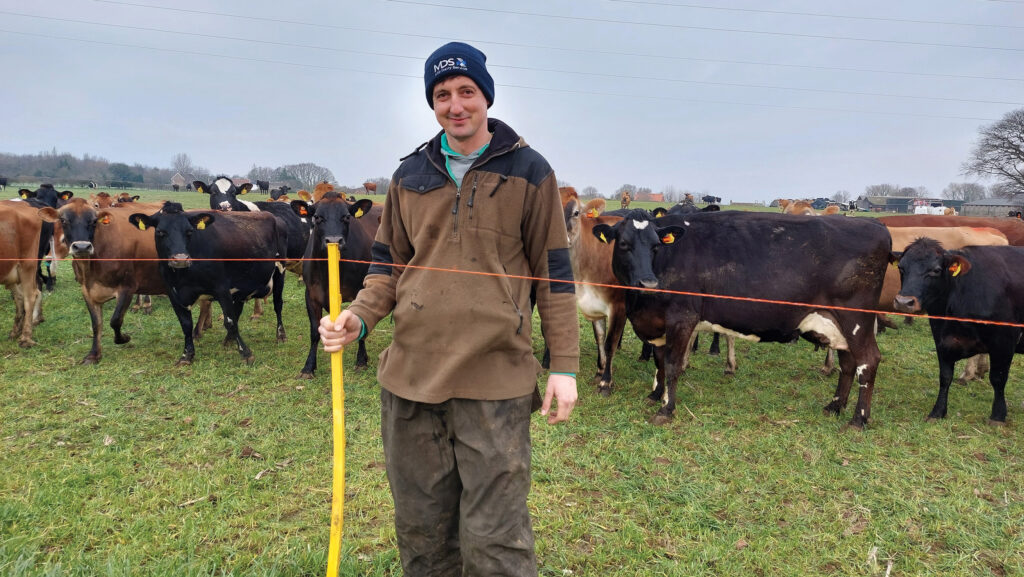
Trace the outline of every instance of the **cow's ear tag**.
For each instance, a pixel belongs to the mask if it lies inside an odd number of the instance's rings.
[[[198,230],[204,230],[206,226],[206,224],[205,220],[201,220],[197,223],[196,228]]]
[[[26,200],[28,199],[28,195],[25,193],[23,193],[20,195],[22,199]]]
[[[673,233],[668,233],[660,239],[663,244],[671,244],[675,242],[675,237]]]
[[[110,224],[111,220],[109,216],[105,216],[104,218],[100,220],[101,224],[107,225]]]
[[[961,264],[957,262],[958,263],[954,263],[947,269],[951,272],[953,277],[955,277],[959,275],[961,271]]]
[[[600,239],[603,243],[608,244],[608,241],[604,233],[600,233]]]
[[[137,224],[139,229],[139,230],[144,231],[147,229],[146,224],[140,220]]]
[[[354,216],[357,218],[361,218],[364,213],[363,209],[359,208]]]
[[[203,186],[199,186],[195,189],[197,189],[197,192],[205,194],[205,191]]]
[[[597,209],[592,209],[587,212],[586,217],[589,218],[595,218],[600,215]]]
[[[305,207],[301,207],[300,210],[301,217],[302,216],[308,216],[308,211]]]

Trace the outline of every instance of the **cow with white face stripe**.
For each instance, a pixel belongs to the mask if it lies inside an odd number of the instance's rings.
[[[868,422],[876,369],[880,358],[874,335],[875,316],[869,309],[876,307],[890,252],[890,237],[884,226],[866,219],[816,219],[765,213],[723,212],[664,217],[653,221],[647,211],[633,211],[618,224],[594,226],[593,234],[605,242],[614,242],[612,268],[619,282],[635,289],[627,291],[626,312],[638,336],[656,345],[657,385],[649,398],[655,402],[667,394],[665,402],[652,421],[659,425],[674,416],[677,380],[684,369],[696,330],[707,329],[754,341],[789,342],[801,337],[839,350],[841,373],[834,398],[824,408],[825,413],[837,415],[846,405],[854,378],[860,386],[857,408],[849,424],[859,430]],[[737,299],[715,298],[711,295],[741,297]],[[777,302],[757,302],[742,299],[763,299]],[[796,306],[778,302],[805,304]]]

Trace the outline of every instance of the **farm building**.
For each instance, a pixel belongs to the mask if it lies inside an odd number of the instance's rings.
[[[857,199],[856,204],[858,210],[873,212],[888,212],[908,214],[914,213],[916,206],[923,205],[952,207],[959,213],[964,204],[963,200],[955,200],[932,198],[926,198],[899,196],[867,196]]]
[[[171,178],[170,183],[172,187],[177,186],[181,190],[185,190],[193,181],[197,180],[195,176],[191,174],[182,175],[180,172],[176,172],[174,176]]]
[[[960,213],[965,216],[1001,217],[1012,214],[1024,213],[1024,194],[1018,194],[1009,199],[1005,198],[986,198],[964,204]]]

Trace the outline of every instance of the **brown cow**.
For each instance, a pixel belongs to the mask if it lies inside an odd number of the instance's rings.
[[[158,266],[153,230],[142,231],[129,223],[128,218],[137,208],[118,208],[96,209],[83,199],[75,199],[58,211],[49,208],[39,209],[44,218],[59,219],[63,227],[63,241],[73,258],[73,268],[90,314],[93,336],[92,348],[80,364],[95,364],[102,358],[101,339],[103,319],[102,305],[113,298],[117,300],[110,324],[115,334],[114,343],[124,344],[130,341],[130,337],[121,331],[124,314],[133,294],[167,294]]]
[[[36,344],[32,337],[33,328],[32,315],[35,310],[37,300],[41,297],[36,278],[36,273],[38,266],[40,236],[43,221],[38,214],[38,209],[24,202],[10,201],[1,201],[0,206],[0,283],[11,291],[15,304],[14,322],[9,338],[18,338],[19,347],[27,348]]]
[[[934,215],[897,215],[877,218],[890,229],[898,227],[957,227],[961,226],[972,227],[988,227],[997,229],[1005,235],[1010,245],[1015,246],[1024,246],[1024,220],[1008,218],[952,216]]]

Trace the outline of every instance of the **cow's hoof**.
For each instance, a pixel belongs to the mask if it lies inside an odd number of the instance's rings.
[[[649,420],[652,425],[661,426],[667,424],[673,420],[671,416],[657,413]]]
[[[366,370],[368,366],[367,364],[358,364],[354,365],[353,370],[360,373]]]
[[[192,357],[183,356],[175,363],[174,367],[190,366],[192,363]]]
[[[612,393],[612,386],[609,384],[599,383],[597,387],[597,391],[600,396],[605,397],[609,397]]]
[[[90,355],[82,359],[80,363],[82,365],[94,365],[99,363],[100,357],[95,357]]]
[[[829,376],[836,372],[836,369],[833,367],[827,367],[821,366],[818,370],[821,374],[825,376]]]
[[[994,427],[1002,427],[1006,426],[1006,422],[1005,420],[1001,421],[992,419],[990,418],[988,421],[988,425]]]
[[[842,408],[838,401],[833,401],[825,406],[823,409],[823,414],[826,416],[838,416]]]
[[[150,308],[144,308],[142,312],[144,315],[148,315],[147,316],[152,314],[152,309]]]
[[[310,372],[301,372],[296,378],[299,380],[311,380],[314,378],[314,374]]]
[[[724,374],[727,376],[733,376],[735,375],[735,371],[736,370],[727,368],[724,370]]]
[[[248,355],[250,356],[244,358],[245,363],[250,366],[254,364],[255,360],[255,359],[254,355]]]
[[[116,345],[117,344],[126,344],[130,342],[132,338],[128,335],[123,335],[119,338],[115,337],[114,341]]]
[[[18,343],[19,347],[24,348],[30,348],[36,345],[36,342],[29,338],[20,338]]]
[[[863,431],[866,423],[856,420],[852,420],[840,427],[840,432],[846,432],[852,429],[859,432]]]

